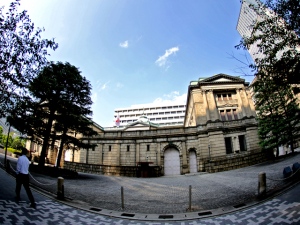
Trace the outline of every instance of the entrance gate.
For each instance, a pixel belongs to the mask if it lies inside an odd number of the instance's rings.
[[[167,149],[164,153],[164,175],[180,175],[180,162],[179,151],[173,148],[169,148],[171,149]]]
[[[189,159],[190,173],[197,173],[197,164],[196,155],[195,151],[190,151],[189,154]]]

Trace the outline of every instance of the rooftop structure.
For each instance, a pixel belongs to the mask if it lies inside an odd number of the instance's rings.
[[[149,122],[163,126],[166,125],[183,125],[184,118],[185,114],[186,106],[185,104],[176,104],[172,103],[168,104],[156,104],[146,104],[134,105],[130,107],[124,108],[117,108],[114,113],[115,121],[119,118],[120,121],[119,124],[120,127],[126,126],[131,123],[138,121],[142,116],[148,118]]]

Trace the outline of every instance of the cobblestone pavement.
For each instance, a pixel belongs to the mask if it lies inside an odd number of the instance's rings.
[[[28,208],[28,205],[24,202],[17,203],[7,200],[0,200],[0,224],[20,224],[24,225],[59,224],[69,224],[73,225],[78,224],[100,224],[107,225],[111,224],[126,225],[141,225],[145,224],[150,225],[158,225],[162,224],[169,225],[173,224],[182,225],[212,224],[213,225],[217,224],[221,225],[230,224],[240,224],[257,225],[261,224],[270,225],[276,224],[278,225],[293,224],[295,225],[300,223],[300,202],[287,202],[284,197],[281,198],[277,198],[252,208],[221,216],[212,218],[187,220],[185,221],[150,221],[123,219],[100,215],[73,208],[51,200],[46,200],[37,202],[37,209]],[[298,184],[298,188],[297,192],[299,192],[300,188]]]
[[[275,162],[265,163],[245,168],[229,171],[211,174],[205,174],[185,175],[169,177],[149,178],[139,178],[119,177],[88,174],[80,173],[80,179],[65,179],[64,183],[65,191],[65,195],[77,203],[89,207],[93,207],[118,211],[122,211],[121,204],[121,186],[124,190],[124,204],[126,212],[162,214],[163,213],[186,213],[189,206],[189,185],[191,185],[192,191],[192,211],[207,210],[236,205],[251,201],[256,197],[258,184],[258,174],[265,171],[267,178],[267,189],[270,190],[284,185],[283,176],[283,169],[288,166],[292,167],[293,163],[300,162],[300,154],[295,155]],[[56,179],[36,174],[32,174],[35,180],[34,184],[55,194],[57,190]]]
[[[124,193],[124,202],[125,210],[129,212],[146,213],[182,213],[187,211],[189,203],[189,185],[191,185],[192,193],[192,206],[193,210],[206,210],[224,207],[230,205],[237,205],[254,199],[257,195],[258,179],[258,174],[265,171],[267,178],[267,189],[271,190],[284,184],[283,180],[283,168],[287,166],[291,166],[296,162],[300,162],[300,154],[275,163],[267,163],[230,171],[220,173],[185,176],[150,178],[138,178],[120,177],[86,174],[80,174],[80,179],[75,180],[65,179],[65,195],[72,199],[84,202],[94,207],[116,210],[121,210],[121,187],[123,187]],[[35,177],[43,183],[55,182],[55,179],[51,180],[42,176],[36,174]],[[54,185],[49,191],[56,193],[56,186]]]

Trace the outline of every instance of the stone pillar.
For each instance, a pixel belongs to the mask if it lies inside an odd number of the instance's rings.
[[[187,156],[186,141],[182,142],[181,141],[182,155],[182,172],[183,174],[188,173],[188,167]]]
[[[157,155],[157,160],[158,166],[161,166],[161,154],[162,156],[161,149],[161,143],[157,143],[157,149],[156,147]]]
[[[117,158],[118,156],[117,161],[117,165],[120,165],[121,167],[121,143],[119,143],[119,149],[118,147]]]
[[[64,178],[62,177],[58,177],[57,184],[57,198],[60,200],[64,200]]]
[[[256,112],[253,100],[249,89],[247,89],[245,90],[248,101],[250,107],[251,115],[256,117]]]
[[[104,158],[104,144],[102,144],[101,158],[101,163],[103,166]]]
[[[136,160],[135,164],[136,166],[139,161],[140,163],[140,143],[136,143]]]
[[[258,197],[261,198],[265,197],[267,188],[266,181],[266,173],[264,172],[260,172],[258,176]]]
[[[219,115],[216,104],[215,98],[213,92],[213,90],[209,90],[208,95],[208,106],[211,118],[211,120],[214,120],[219,119]]]
[[[204,106],[204,107],[206,111],[206,117],[207,121],[210,120],[210,116],[208,102],[206,92],[209,90],[203,90],[202,94],[203,92]]]
[[[241,110],[242,116],[243,117],[245,117],[247,115],[246,112],[243,101],[241,97],[240,92],[241,89],[236,89],[237,97],[238,97],[238,101],[239,109]]]
[[[244,89],[246,88],[244,88],[240,90],[240,94],[243,101],[243,104],[246,111],[246,115],[249,116],[253,115],[251,113],[250,106],[246,90]]]

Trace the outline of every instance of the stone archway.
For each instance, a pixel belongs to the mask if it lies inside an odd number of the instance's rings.
[[[194,150],[190,150],[189,153],[189,165],[190,173],[195,173],[199,172],[197,170],[197,161],[196,152]]]
[[[164,174],[165,176],[172,175],[179,175],[181,174],[180,169],[180,155],[178,150],[174,148],[169,148],[164,151]]]

